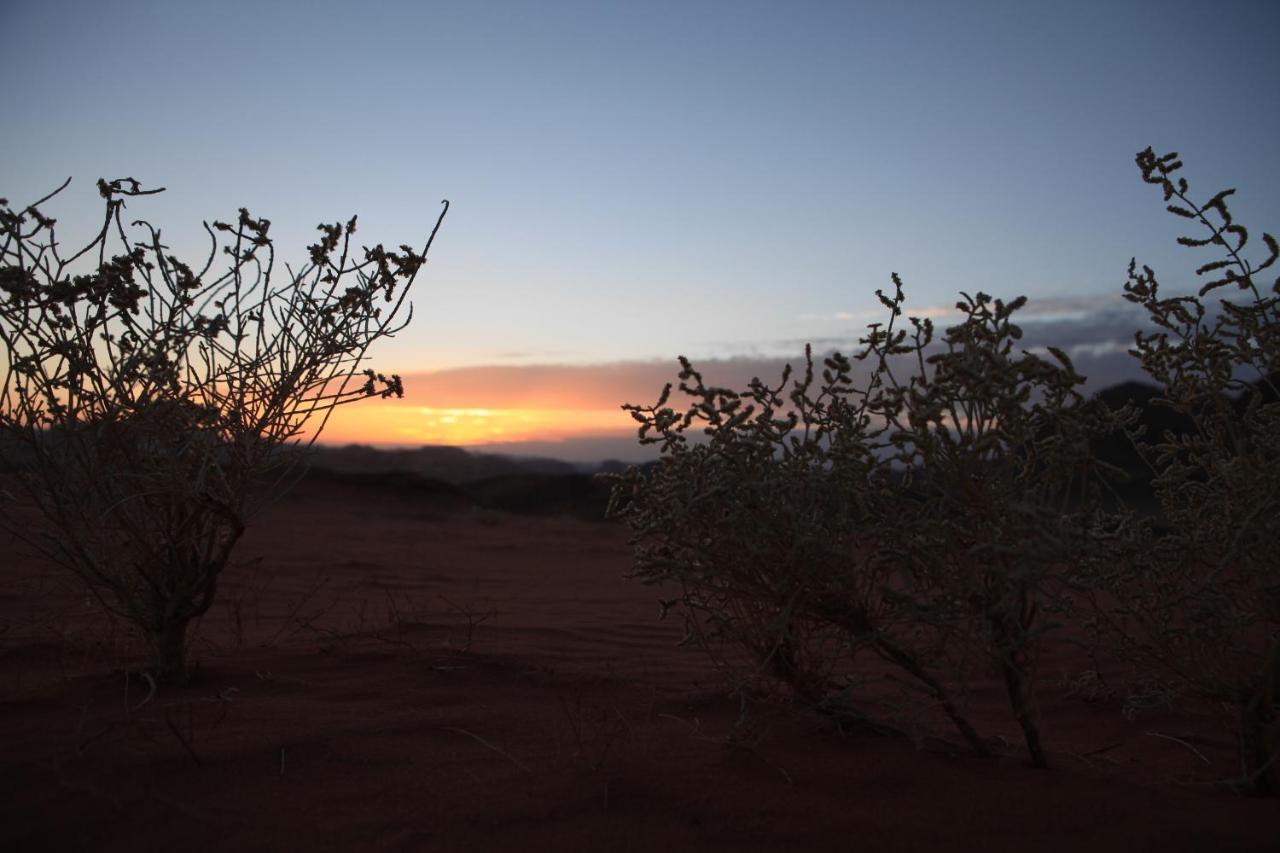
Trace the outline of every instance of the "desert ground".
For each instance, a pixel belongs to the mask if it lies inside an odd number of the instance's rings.
[[[1158,850],[1191,851],[1280,850],[1280,809],[1275,800],[1242,797],[1213,782],[1239,772],[1230,734],[1211,717],[1156,710],[1128,720],[1109,697],[1080,686],[1087,659],[1048,661],[1039,698],[1054,770],[1035,770],[1021,756],[995,680],[976,691],[977,721],[1011,745],[1001,758],[977,758],[940,736],[908,739],[847,730],[785,703],[734,698],[706,656],[679,645],[681,624],[659,618],[659,591],[626,579],[631,553],[622,526],[557,515],[508,514],[467,504],[455,496],[373,480],[309,480],[255,519],[222,582],[218,602],[198,627],[192,655],[199,669],[191,686],[153,691],[139,673],[139,649],[60,572],[8,542],[0,550],[0,848],[7,850],[751,850]]]

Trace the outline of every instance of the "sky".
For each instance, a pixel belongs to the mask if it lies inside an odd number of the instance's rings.
[[[1167,289],[1192,290],[1199,256],[1175,245],[1181,223],[1164,212],[1158,189],[1142,184],[1132,157],[1147,145],[1182,153],[1193,192],[1239,187],[1231,209],[1252,231],[1280,231],[1280,3],[1264,2],[429,3],[0,1],[0,52],[6,62],[0,195],[25,205],[72,177],[74,183],[48,207],[64,240],[92,234],[101,210],[95,180],[131,176],[167,192],[131,202],[130,213],[160,224],[175,255],[204,260],[203,220],[233,218],[240,206],[269,219],[280,256],[301,261],[317,224],[360,216],[359,237],[369,243],[421,245],[446,197],[452,206],[414,293],[414,323],[373,351],[372,367],[405,376],[406,399],[343,407],[323,439],[391,445],[443,443],[577,459],[644,456],[621,402],[651,403],[687,354],[715,384],[743,385],[814,348],[852,350],[867,323],[880,318],[874,293],[899,272],[912,310],[944,320],[959,291],[1028,296],[1029,340],[1068,346],[1095,387],[1139,374],[1124,348],[1140,318],[1118,297],[1130,257],[1154,266]]]

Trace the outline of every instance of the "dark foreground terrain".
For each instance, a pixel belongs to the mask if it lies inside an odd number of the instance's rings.
[[[1111,700],[1080,686],[1088,660],[1053,660],[1040,697],[1055,770],[1032,770],[1013,747],[1000,759],[980,759],[928,736],[911,741],[838,730],[798,710],[726,699],[723,683],[700,654],[676,646],[682,633],[676,620],[658,621],[657,592],[624,579],[630,554],[623,528],[565,518],[506,515],[430,491],[324,479],[310,481],[255,522],[195,643],[200,676],[191,687],[152,692],[136,671],[136,649],[54,570],[0,542],[0,847],[9,850],[814,850],[1280,850],[1280,803],[1237,796],[1209,783],[1238,772],[1230,735],[1209,718],[1149,714],[1128,722]],[[977,690],[978,718],[989,732],[1018,742],[995,681]]]

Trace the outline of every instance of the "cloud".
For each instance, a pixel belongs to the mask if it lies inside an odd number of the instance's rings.
[[[1101,313],[1127,308],[1128,304],[1120,294],[1043,297],[1031,298],[1017,315],[1021,323],[1067,319],[1081,319]],[[872,309],[857,311],[840,310],[824,314],[802,314],[799,319],[810,321],[837,321],[843,323],[855,323],[861,326],[875,322],[883,323],[889,314],[882,305]],[[904,306],[904,315],[937,320],[951,319],[957,320],[964,315],[955,302],[928,306]]]
[[[614,409],[625,402],[646,404],[655,401],[665,383],[677,381],[679,362],[674,356],[669,359],[592,364],[490,365],[405,374],[406,397],[410,405],[454,409],[533,409],[596,410]],[[1015,315],[1024,331],[1023,349],[1041,350],[1052,344],[1081,359],[1080,369],[1089,376],[1091,387],[1099,387],[1136,376],[1141,371],[1129,352],[1135,331],[1142,327],[1140,311],[1127,303],[1108,303],[1106,310],[1097,310],[1097,300],[1043,300],[1053,304],[1038,315]],[[704,359],[693,362],[708,384],[744,389],[753,377],[776,382],[787,363],[800,367],[806,342],[812,344],[816,360],[837,350],[850,354],[856,347],[856,339],[828,337],[805,341],[778,341],[764,348],[771,353],[790,352],[792,356],[768,355]],[[1083,312],[1084,305],[1092,305],[1094,310]]]
[[[541,365],[491,365],[406,374],[404,378],[406,401],[415,406],[450,408],[584,410],[618,409],[623,403],[649,403],[656,400],[664,384],[675,381],[680,368],[677,358],[582,365],[545,364]],[[785,360],[776,358],[743,358],[707,360],[698,365],[709,383],[734,387],[744,386],[754,376],[769,378],[781,373]]]

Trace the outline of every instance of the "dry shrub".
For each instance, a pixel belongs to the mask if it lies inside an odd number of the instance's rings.
[[[1219,250],[1222,256],[1198,267],[1197,274],[1208,279],[1195,296],[1169,296],[1161,292],[1154,271],[1131,262],[1124,296],[1145,309],[1155,331],[1137,334],[1134,353],[1163,391],[1157,403],[1192,424],[1187,434],[1146,435],[1130,421],[1130,438],[1152,467],[1162,526],[1158,532],[1149,521],[1129,516],[1088,563],[1080,581],[1095,592],[1100,639],[1141,673],[1140,682],[1174,696],[1185,695],[1213,702],[1233,716],[1240,742],[1242,786],[1262,792],[1280,790],[1280,560],[1276,554],[1280,514],[1280,322],[1280,278],[1267,287],[1259,274],[1273,266],[1280,251],[1273,236],[1263,233],[1266,256],[1255,265],[1244,253],[1250,234],[1233,219],[1226,201],[1234,190],[1220,191],[1201,205],[1192,200],[1177,154],[1158,156],[1149,148],[1136,157],[1144,180],[1161,188],[1169,212],[1202,226],[1205,236],[1178,238],[1181,245]]]
[[[1131,266],[1125,297],[1145,308],[1155,331],[1137,334],[1134,354],[1162,389],[1162,404],[1194,426],[1189,435],[1142,436],[1134,409],[1115,411],[1078,393],[1083,379],[1063,352],[1017,350],[1021,331],[1011,319],[1025,301],[963,296],[961,321],[936,340],[930,320],[903,317],[903,293],[877,294],[891,316],[870,328],[854,358],[830,355],[819,379],[809,352],[803,377],[792,380],[790,367],[775,387],[756,380],[744,391],[710,387],[683,357],[679,389],[694,401],[682,411],[669,405],[670,384],[654,406],[625,405],[640,424],[640,441],[660,446],[658,464],[615,475],[611,512],[633,528],[636,577],[676,591],[663,605],[684,615],[692,642],[715,653],[740,681],[771,676],[812,706],[850,710],[870,657],[895,668],[923,711],[943,711],[975,751],[989,748],[966,718],[965,690],[976,673],[999,677],[1033,763],[1047,764],[1036,713],[1037,661],[1047,641],[1075,642],[1092,632],[1101,654],[1137,672],[1132,700],[1154,686],[1165,695],[1187,693],[1228,705],[1238,720],[1245,783],[1258,790],[1276,789],[1280,726],[1280,567],[1274,551],[1280,505],[1277,284],[1265,291],[1255,278],[1277,259],[1277,241],[1263,234],[1269,255],[1255,267],[1242,254],[1249,234],[1231,219],[1224,191],[1200,206],[1189,200],[1176,155],[1158,157],[1148,149],[1137,157],[1144,180],[1161,186],[1172,213],[1206,225],[1209,237],[1180,239],[1187,246],[1221,246],[1226,256],[1197,270],[1214,278],[1195,296],[1164,298],[1150,269]],[[1113,474],[1091,451],[1119,427],[1152,468],[1161,524],[1101,497]],[[1227,286],[1243,298],[1205,307],[1206,294]],[[747,669],[725,649],[746,652]]]
[[[790,367],[776,387],[755,380],[745,393],[706,386],[700,374],[682,358],[681,390],[695,400],[682,414],[667,406],[670,385],[653,407],[626,406],[640,423],[641,441],[660,443],[661,460],[648,474],[636,467],[616,477],[612,513],[627,520],[635,532],[636,575],[647,583],[672,584],[692,638],[707,649],[727,641],[748,651],[758,670],[782,679],[805,701],[848,713],[857,696],[860,656],[871,655],[894,669],[919,703],[943,713],[977,752],[990,749],[965,716],[964,696],[973,673],[992,669],[1000,675],[1034,764],[1046,764],[1036,721],[1033,677],[1046,614],[1056,603],[1048,569],[1066,559],[1083,524],[1071,516],[1068,498],[1090,465],[1087,443],[1094,407],[1075,391],[1082,380],[1061,351],[1051,361],[1013,348],[1022,331],[1010,319],[1026,300],[1006,304],[981,293],[958,304],[965,318],[935,343],[932,321],[910,317],[910,331],[898,328],[905,298],[896,274],[894,296],[879,295],[890,314],[887,324],[873,324],[854,360],[837,353],[827,358],[819,381],[809,352],[803,377],[792,381]],[[691,442],[686,432],[702,425],[707,441]],[[854,362],[870,365],[868,378],[858,381]]]
[[[253,509],[285,487],[303,445],[314,441],[335,406],[371,397],[401,396],[401,379],[362,368],[368,347],[407,324],[405,299],[447,210],[447,201],[423,250],[366,248],[357,257],[350,242],[357,223],[324,225],[304,267],[280,280],[268,222],[241,209],[235,222],[205,224],[211,243],[209,258],[199,271],[166,252],[159,229],[144,221],[132,223],[139,240],[132,239],[123,219],[126,199],[151,194],[131,178],[97,184],[106,206],[101,232],[72,255],[64,255],[52,220],[40,208],[67,185],[26,208],[14,209],[0,199],[0,457],[21,495],[38,509],[43,524],[31,529],[4,513],[13,531],[80,578],[105,609],[135,626],[151,648],[151,673],[158,681],[184,678],[189,626],[211,607],[219,576]],[[229,268],[212,273],[220,248]]]

